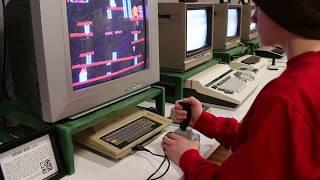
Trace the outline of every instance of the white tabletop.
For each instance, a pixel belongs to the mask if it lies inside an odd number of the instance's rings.
[[[98,155],[85,149],[75,146],[74,156],[75,162],[75,174],[62,178],[67,180],[83,180],[94,179],[96,180],[101,179],[105,179],[128,180],[128,179],[137,180],[145,179],[155,171],[164,158],[153,156],[146,152],[137,152],[119,161],[114,161]],[[219,145],[218,141],[213,140],[201,135],[200,139],[201,143],[200,152],[203,157],[208,157]],[[163,154],[162,146],[161,145],[162,141],[162,137],[168,132],[173,131],[179,127],[173,125],[165,129],[165,131],[154,141],[145,147],[156,154]],[[183,178],[183,174],[179,167],[172,163],[168,172],[162,179],[168,179],[168,180]],[[167,162],[165,162],[162,169],[154,177],[161,174],[167,167]]]
[[[74,155],[75,163],[75,174],[62,178],[65,180],[71,180],[106,179],[126,180],[129,179],[136,180],[145,179],[155,171],[163,160],[162,158],[153,156],[145,152],[137,152],[119,161],[115,161],[96,154],[88,150],[79,147],[75,145]],[[285,63],[281,63],[278,71],[267,70],[266,67],[261,70],[261,82],[255,91],[236,109],[224,109],[212,106],[208,111],[218,116],[229,117],[233,117],[240,120],[245,116],[255,98],[262,88],[271,80],[279,76],[285,69]],[[200,141],[201,146],[200,149],[200,154],[206,158],[219,146],[219,143],[213,139],[210,139],[201,134]],[[177,127],[175,124],[165,129],[165,132],[160,135],[157,139],[145,147],[155,153],[163,154],[161,143],[162,143],[162,138],[167,132],[174,131]],[[178,166],[171,162],[171,166],[167,174],[160,179],[166,180],[180,179],[183,177],[183,173]],[[166,102],[166,117],[170,116],[170,110],[174,105]],[[143,102],[142,106],[154,106],[154,102]],[[155,177],[163,172],[167,166],[167,161],[160,171]]]

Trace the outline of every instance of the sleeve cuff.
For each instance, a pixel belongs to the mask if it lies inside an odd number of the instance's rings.
[[[213,116],[214,118],[215,116],[205,111],[204,110],[196,123],[193,128],[199,131],[200,130],[201,132],[201,129],[205,129],[208,125],[208,124],[212,123]]]
[[[198,151],[194,149],[190,149],[183,153],[183,154],[180,159],[179,164],[181,168],[184,172],[191,172],[192,170],[197,168],[197,163],[195,162],[205,160],[203,157],[201,157]]]

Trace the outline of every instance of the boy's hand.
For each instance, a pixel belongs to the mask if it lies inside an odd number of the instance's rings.
[[[172,161],[176,164],[179,165],[179,163],[180,159],[184,152],[191,149],[199,150],[200,148],[200,142],[198,141],[190,141],[183,137],[175,134],[173,133],[168,133],[163,139],[163,146],[165,153],[171,161]]]
[[[189,126],[194,126],[194,125],[200,117],[203,110],[202,105],[200,101],[193,97],[188,97],[190,98],[185,98],[182,100],[186,103],[192,104],[191,105],[191,120]],[[176,123],[180,123],[187,118],[187,113],[179,103],[179,101],[176,101],[175,106],[175,115]]]

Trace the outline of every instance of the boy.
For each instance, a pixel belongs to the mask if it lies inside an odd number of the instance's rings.
[[[320,0],[255,0],[257,9],[252,18],[257,24],[257,30],[263,45],[281,45],[288,57],[287,69],[282,75],[265,86],[259,94],[241,123],[234,119],[217,117],[202,110],[201,103],[193,97],[183,99],[192,105],[192,120],[190,125],[210,138],[214,138],[226,147],[231,147],[233,152],[230,157],[219,166],[201,157],[198,152],[199,148],[198,143],[187,140],[172,133],[167,134],[163,139],[163,145],[166,155],[174,162],[179,165],[184,172],[187,179],[255,179],[282,179],[320,179],[320,51]],[[176,103],[176,119],[180,121],[186,118],[186,113],[178,103]]]

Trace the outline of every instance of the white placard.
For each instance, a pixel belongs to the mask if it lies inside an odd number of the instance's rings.
[[[49,135],[45,135],[8,151],[0,154],[0,163],[2,172],[5,180],[31,180],[35,179],[39,180],[45,179],[58,172],[57,164],[55,158],[50,139]]]

